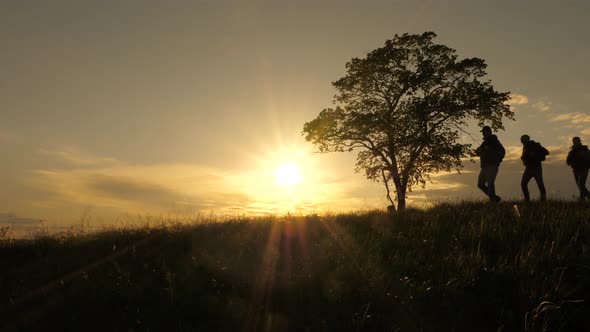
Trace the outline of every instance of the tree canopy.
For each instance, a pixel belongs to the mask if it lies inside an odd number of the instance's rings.
[[[314,120],[304,124],[303,135],[318,148],[319,152],[340,152],[357,150],[356,171],[364,171],[368,179],[384,182],[387,192],[387,197],[393,205],[393,201],[390,196],[389,183],[393,183],[399,209],[405,208],[407,190],[418,184],[424,186],[432,173],[462,168],[462,158],[472,155],[471,145],[460,141],[460,137],[470,119],[481,125],[485,123],[496,129],[503,129],[502,118],[514,119],[508,103],[509,92],[497,92],[489,80],[484,80],[487,64],[480,58],[459,59],[454,49],[432,42],[436,35],[433,31],[418,35],[412,34],[396,35],[383,46],[372,51],[363,58],[354,58],[346,64],[346,75],[331,84],[338,90],[333,101],[336,108],[324,108]]]

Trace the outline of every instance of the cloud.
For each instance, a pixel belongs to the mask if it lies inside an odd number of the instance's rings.
[[[134,215],[145,214],[212,212],[219,214],[245,213],[250,214],[281,213],[288,211],[308,212],[348,210],[355,206],[382,206],[375,202],[384,197],[381,185],[377,183],[377,189],[361,175],[352,173],[347,176],[334,176],[332,166],[326,166],[327,162],[320,163],[318,155],[305,156],[296,161],[302,169],[304,180],[300,185],[292,187],[278,187],[272,172],[287,159],[283,156],[263,155],[236,169],[224,169],[195,164],[175,164],[169,163],[145,165],[128,163],[114,158],[97,156],[72,148],[57,148],[38,151],[58,161],[57,166],[34,170],[27,183],[42,197],[28,203],[55,215],[55,211],[69,211],[68,220],[75,220],[79,214],[74,212],[89,207],[98,215],[108,215],[111,219],[121,213]],[[358,188],[361,181],[363,190]]]
[[[506,153],[504,159],[505,161],[512,160],[520,160],[520,158],[522,154],[522,146],[507,146],[505,147]]]
[[[146,182],[141,182],[137,179],[122,177],[117,177],[102,175],[89,176],[87,180],[86,188],[91,192],[99,196],[118,200],[147,203],[152,204],[160,204],[164,202],[169,202],[173,203],[182,200],[182,195],[166,188],[162,186]]]
[[[38,219],[20,217],[11,213],[0,213],[0,229],[8,227],[8,237],[20,238],[26,235],[24,234],[32,234],[36,231],[42,230],[43,225],[43,221]]]
[[[565,146],[547,146],[546,148],[550,153],[546,158],[545,164],[553,164],[564,165],[565,161],[566,158],[569,151],[569,148]]]
[[[590,114],[588,114],[577,112],[571,112],[569,113],[565,113],[554,115],[550,118],[550,121],[555,122],[569,122],[573,125],[575,125],[585,123],[590,123]]]
[[[517,108],[514,106],[518,106],[527,104],[529,100],[527,96],[520,94],[514,93],[510,95],[510,99],[508,102],[512,111],[513,111]]]
[[[584,130],[583,130],[580,132],[584,135],[590,135],[590,128]]]
[[[43,148],[38,151],[42,155],[51,157],[70,166],[94,166],[116,164],[121,163],[114,158],[100,157],[83,152],[73,147],[62,147],[60,148],[49,149],[47,148]]]
[[[192,213],[207,210],[222,210],[229,207],[238,206],[246,207],[249,202],[248,196],[238,191],[232,191],[232,187],[225,182],[226,177],[218,175],[215,171],[193,165],[155,165],[145,166],[120,164],[111,166],[90,169],[86,168],[51,170],[36,170],[33,184],[36,188],[52,193],[62,205],[69,204],[114,209],[124,212],[135,213],[157,213],[188,212]],[[56,205],[55,201],[48,205]]]
[[[537,111],[545,113],[550,111],[551,109],[551,105],[552,103],[547,101],[541,100],[539,100],[539,101],[531,105]]]
[[[510,104],[513,105],[523,105],[528,103],[529,101],[528,97],[524,95],[515,93],[514,93],[510,95]]]
[[[37,200],[35,204],[56,209],[68,209],[78,211],[89,206],[96,215],[106,211],[116,217],[118,213],[149,215],[176,214],[189,215],[200,212],[222,214],[254,214],[283,213],[287,211],[303,213],[329,211],[346,211],[359,208],[378,208],[388,205],[383,184],[368,181],[360,174],[353,174],[351,169],[348,176],[327,176],[317,164],[310,164],[303,185],[287,188],[276,186],[272,173],[276,166],[274,162],[253,163],[249,169],[230,170],[220,169],[193,164],[170,164],[138,165],[82,153],[74,149],[62,150],[70,153],[56,153],[50,154],[65,162],[59,169],[40,169],[35,171],[32,183],[37,189],[49,194],[47,201]],[[425,190],[415,186],[407,201],[427,205],[433,202],[480,199],[485,201],[485,197],[476,187],[479,163],[465,162],[461,173],[438,173],[431,176],[433,183],[428,183]],[[550,153],[545,164],[547,185],[551,198],[569,198],[576,193],[575,185],[563,180],[571,177],[571,171],[564,163],[568,143],[563,140],[563,146],[549,146]],[[520,199],[520,179],[523,169],[520,159],[521,145],[506,145],[507,153],[497,181],[498,193],[505,199]]]
[[[0,213],[0,225],[21,226],[26,226],[24,225],[31,226],[29,225],[38,226],[42,221],[38,219],[26,218],[20,217],[10,213]]]

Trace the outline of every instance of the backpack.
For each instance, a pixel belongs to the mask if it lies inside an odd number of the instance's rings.
[[[590,150],[586,149],[579,151],[578,154],[579,160],[582,162],[580,163],[586,167],[590,168]]]
[[[535,146],[535,155],[538,159],[540,161],[545,161],[546,159],[546,157],[549,153],[550,152],[539,143],[536,143]]]
[[[505,156],[505,149],[501,143],[499,142],[498,141],[497,152],[498,162],[502,162]]]

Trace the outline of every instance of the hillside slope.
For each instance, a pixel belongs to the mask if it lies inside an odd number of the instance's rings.
[[[308,331],[347,330],[451,331],[575,330],[590,324],[590,219],[590,206],[573,203],[551,202],[544,204],[503,204],[467,203],[437,206],[426,211],[410,210],[392,215],[381,212],[371,212],[321,216],[271,217],[137,229],[116,229],[94,234],[52,236],[30,240],[2,240],[0,246],[0,330],[215,331]]]

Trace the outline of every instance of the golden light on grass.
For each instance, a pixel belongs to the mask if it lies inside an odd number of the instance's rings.
[[[273,174],[275,177],[275,183],[281,186],[286,187],[290,187],[298,184],[302,182],[303,178],[300,171],[298,166],[292,162],[286,162],[281,165],[277,168]]]

